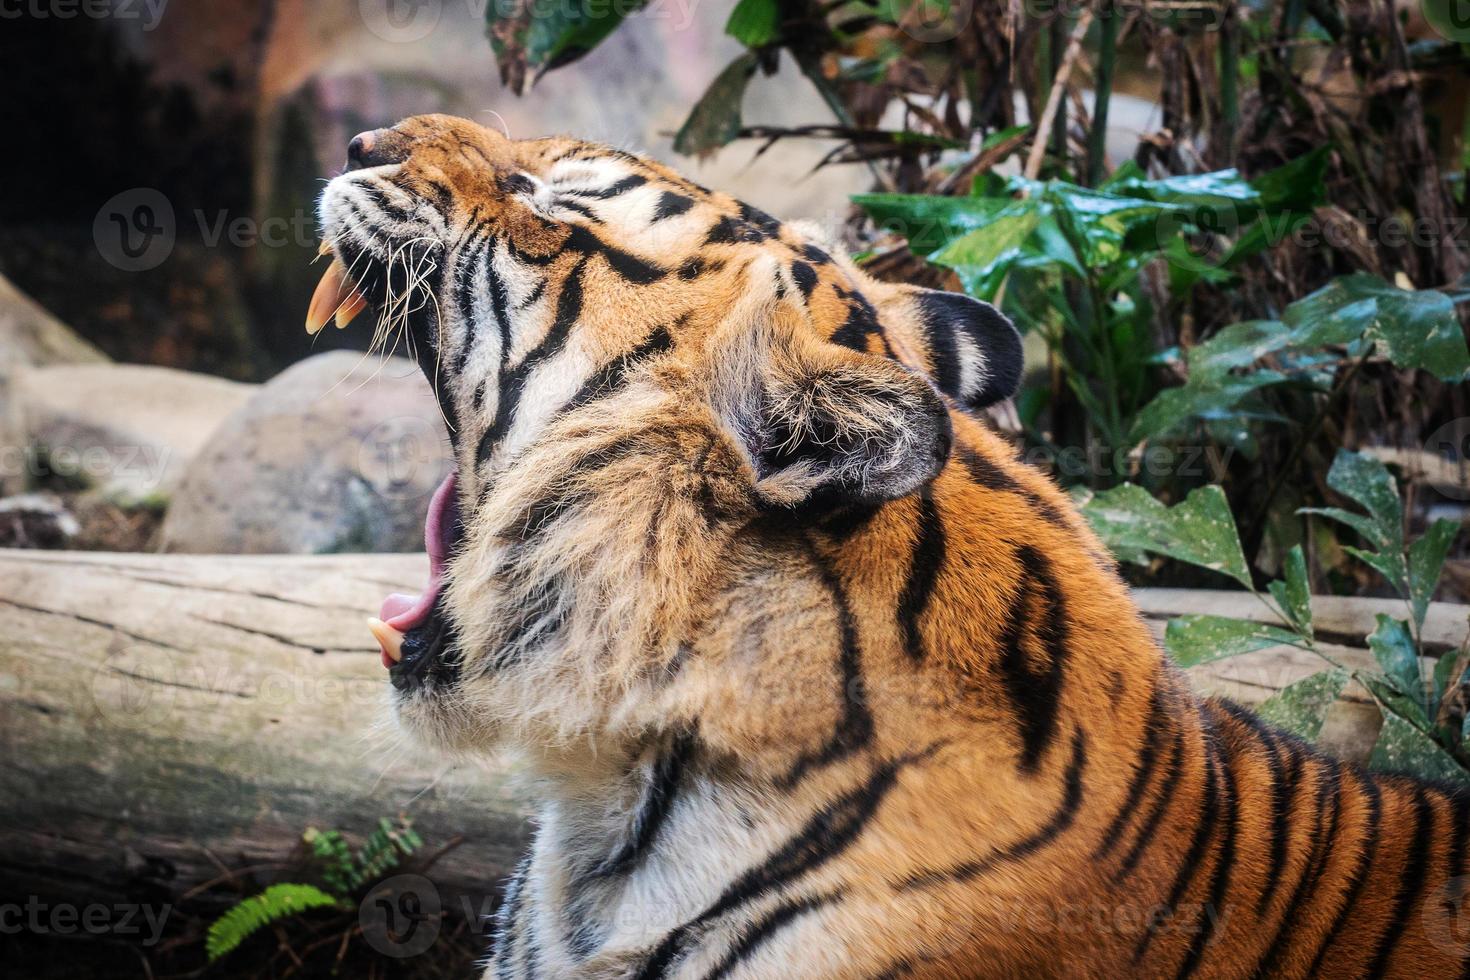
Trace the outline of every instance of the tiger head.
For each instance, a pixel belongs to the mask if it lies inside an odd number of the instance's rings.
[[[842,706],[789,697],[790,718],[774,723],[769,709],[742,719],[742,704],[800,688],[803,673],[827,673],[802,638],[843,628],[815,609],[825,584],[803,550],[861,524],[888,503],[921,492],[951,456],[953,418],[1012,395],[1022,367],[1020,337],[995,308],[960,295],[874,281],[807,227],[788,224],[639,156],[568,138],[514,140],[462,119],[430,114],[352,140],[348,170],[325,187],[319,213],[332,263],[313,301],[307,329],[372,310],[379,347],[405,349],[418,361],[441,405],[457,467],[434,497],[426,527],[432,579],[421,597],[391,596],[376,627],[393,682],[396,713],[410,732],[450,750],[478,750],[509,742],[551,753],[576,745],[632,743],[649,732],[696,728],[735,751],[759,752],[823,726]]]

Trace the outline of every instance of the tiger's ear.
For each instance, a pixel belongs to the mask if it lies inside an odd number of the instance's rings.
[[[977,410],[1012,396],[1019,386],[1023,366],[1022,339],[1011,321],[992,305],[961,294],[917,287],[906,287],[911,323],[928,354],[932,377],[939,388],[966,408]]]
[[[855,504],[873,504],[905,496],[922,487],[940,473],[950,454],[952,435],[947,410],[931,383],[889,358],[854,351],[807,335],[760,331],[765,335],[750,367],[726,377],[744,388],[726,401],[724,414],[742,445],[756,474],[755,493],[763,503],[774,508],[808,510]]]

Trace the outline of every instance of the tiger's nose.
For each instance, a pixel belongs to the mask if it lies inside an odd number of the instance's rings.
[[[360,169],[371,165],[369,158],[377,141],[374,131],[366,131],[356,135],[349,143],[347,154],[347,170],[353,170]]]
[[[378,129],[360,133],[351,140],[348,147],[347,171],[401,163],[407,159],[412,149],[411,141],[395,129]]]

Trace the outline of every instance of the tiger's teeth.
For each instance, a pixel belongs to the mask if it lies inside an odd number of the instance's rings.
[[[401,661],[404,634],[380,619],[370,616],[367,621],[370,630],[382,649],[394,663]]]
[[[347,305],[356,294],[347,276],[346,269],[340,259],[334,258],[316,288],[311,300],[305,323],[306,330],[309,335],[315,335],[341,310],[346,309]],[[339,326],[344,324],[339,320]]]
[[[340,329],[344,328],[367,306],[367,302],[359,293],[354,290],[337,309],[335,315],[335,326]]]

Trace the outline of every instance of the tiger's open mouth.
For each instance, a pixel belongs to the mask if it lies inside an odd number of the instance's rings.
[[[369,618],[369,627],[381,648],[382,661],[395,688],[403,692],[419,687],[427,677],[452,671],[451,659],[446,656],[453,644],[452,628],[443,609],[442,594],[447,564],[458,548],[465,532],[458,503],[456,474],[452,471],[432,494],[426,519],[424,541],[429,560],[429,578],[421,594],[392,593],[383,600],[377,617]],[[332,260],[313,294],[305,323],[308,334],[315,335],[331,320],[341,329],[373,305],[356,286],[343,262],[323,243],[320,255],[332,255]]]

